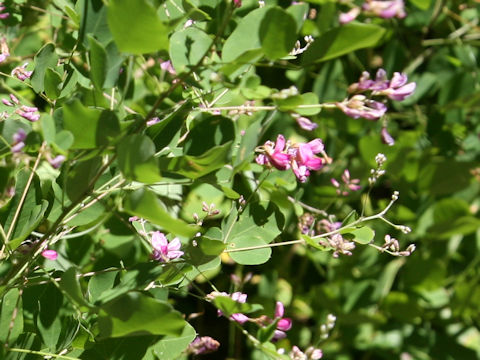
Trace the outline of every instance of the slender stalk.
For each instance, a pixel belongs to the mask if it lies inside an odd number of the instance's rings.
[[[82,359],[67,356],[63,355],[55,354],[46,352],[30,350],[17,348],[9,348],[8,351],[13,352],[25,353],[43,356],[48,356],[60,359],[71,360],[80,360]]]
[[[44,150],[46,143],[44,142],[41,147],[38,155],[35,162],[30,175],[27,181],[27,183],[23,192],[11,223],[8,232],[6,236],[5,242],[0,251],[0,258],[2,258],[5,248],[8,247],[8,244],[15,228],[16,223],[18,219],[25,200],[37,168]]]

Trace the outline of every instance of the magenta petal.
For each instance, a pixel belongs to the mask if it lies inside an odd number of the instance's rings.
[[[236,313],[231,315],[231,319],[241,324],[242,324],[248,321],[250,319],[247,316],[241,313]]]
[[[324,151],[324,145],[321,139],[317,138],[317,139],[311,141],[307,144],[313,152],[314,153],[319,153],[323,151]]]
[[[285,146],[285,139],[283,135],[279,135],[278,134],[277,139],[275,146],[275,152],[280,152],[284,150]]]
[[[167,246],[168,251],[175,251],[180,249],[181,247],[181,243],[179,239],[178,238],[174,238]]]
[[[168,251],[168,241],[163,233],[157,231],[152,234],[151,242],[154,249],[162,253],[162,254],[166,254]]]
[[[276,303],[275,312],[275,317],[278,318],[282,318],[284,314],[284,306],[282,302],[277,301]]]
[[[287,331],[291,329],[292,325],[292,320],[289,318],[281,318],[277,324],[277,329],[283,331]]]
[[[183,256],[184,252],[182,251],[177,251],[173,250],[175,251],[169,251],[167,255],[168,258],[171,259],[176,259],[182,256]]]
[[[44,250],[41,254],[43,257],[49,260],[56,260],[58,256],[58,253],[54,250]]]

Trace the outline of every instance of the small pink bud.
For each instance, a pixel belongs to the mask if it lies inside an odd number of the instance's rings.
[[[54,250],[44,250],[41,254],[43,257],[49,260],[56,260],[58,256],[58,253]]]

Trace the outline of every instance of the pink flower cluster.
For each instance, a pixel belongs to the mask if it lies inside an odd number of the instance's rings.
[[[11,14],[7,12],[3,12],[7,9],[6,8],[3,3],[4,2],[0,2],[0,19],[5,19],[9,17],[10,15]]]
[[[28,61],[21,66],[18,66],[13,69],[11,73],[11,75],[17,77],[19,80],[24,81],[32,76],[33,72],[33,71],[26,70],[27,65],[28,67]]]
[[[184,253],[183,251],[180,251],[181,243],[179,239],[175,238],[169,242],[163,233],[156,231],[152,233],[151,242],[153,249],[152,258],[161,262],[167,262],[174,259],[181,257]]]
[[[352,191],[358,191],[361,187],[362,186],[358,185],[360,181],[359,179],[351,179],[350,174],[348,169],[345,169],[343,174],[342,174],[341,178],[343,182],[342,184],[337,181],[337,180],[333,178],[332,177],[331,182],[336,189],[337,194],[339,195],[348,196],[349,192],[349,190]]]
[[[348,90],[353,96],[341,102],[336,103],[337,107],[350,117],[357,118],[361,117],[370,120],[376,120],[381,117],[386,113],[387,109],[386,104],[369,98],[364,93],[370,93],[370,96],[384,96],[397,101],[402,101],[413,93],[416,87],[416,82],[407,83],[408,79],[407,74],[395,72],[391,80],[388,80],[385,69],[378,69],[375,80],[370,79],[370,74],[364,70],[358,82],[351,85]]]
[[[279,319],[278,320],[274,333],[273,338],[274,341],[282,339],[286,337],[286,331],[290,330],[292,326],[292,319],[284,317],[284,307],[283,303],[277,301],[274,314],[275,318],[274,320],[264,315],[258,318],[254,319],[249,318],[245,314],[241,313],[235,313],[230,316],[230,320],[243,324],[248,321],[255,322],[261,326],[267,326],[275,320]],[[223,292],[214,292],[206,296],[212,298],[219,296],[224,296],[229,297],[233,300],[239,303],[245,303],[247,299],[247,294],[239,292],[235,292],[230,295],[230,294]],[[222,317],[223,313],[221,310],[217,310],[217,315]]]
[[[40,119],[40,115],[38,112],[38,108],[24,105],[21,105],[19,101],[14,94],[9,94],[10,100],[6,99],[2,99],[2,103],[7,106],[12,107],[16,107],[15,113],[19,115],[29,121],[34,122],[38,121]]]
[[[339,16],[339,20],[340,24],[345,24],[350,22],[354,20],[362,11],[365,15],[376,16],[388,19],[396,17],[400,19],[405,17],[406,13],[404,9],[404,0],[367,0],[362,6],[362,8],[358,7],[354,7],[349,11],[345,13],[341,13]]]
[[[11,149],[12,153],[20,153],[22,149],[23,149],[25,145],[24,140],[26,139],[27,135],[23,128],[19,128],[16,133],[13,134],[13,143]]]
[[[2,37],[0,40],[0,63],[4,62],[10,55],[9,48],[5,37]],[[0,6],[0,8],[2,7],[4,6]]]
[[[283,135],[278,135],[276,142],[268,141],[258,150],[263,152],[256,157],[256,162],[261,165],[272,166],[280,170],[287,170],[291,168],[297,178],[301,182],[305,182],[310,174],[310,170],[319,170],[323,167],[325,163],[330,163],[331,159],[327,155],[324,150],[324,146],[322,140],[318,138],[307,143],[299,143],[293,144],[286,142]],[[317,154],[322,154],[322,158],[315,156]]]

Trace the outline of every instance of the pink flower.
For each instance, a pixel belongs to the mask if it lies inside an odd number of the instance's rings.
[[[333,185],[333,186],[337,188],[337,194],[340,195],[346,196],[349,194],[349,190],[352,191],[358,191],[361,187],[362,186],[358,185],[360,181],[359,179],[352,179],[350,178],[350,174],[348,169],[345,169],[343,173],[341,179],[342,177],[343,184],[340,184],[336,179],[332,178],[331,181]]]
[[[12,76],[16,76],[19,80],[24,81],[28,78],[30,78],[33,73],[33,71],[27,71],[26,68],[28,65],[28,63],[29,62],[25,63],[21,66],[16,67],[12,70],[11,74]]]
[[[277,323],[277,329],[275,330],[273,340],[278,340],[286,337],[286,333],[285,332],[291,329],[292,325],[292,320],[289,318],[284,318],[284,304],[278,301],[276,302],[275,313],[275,318],[280,320]]]
[[[246,294],[239,292],[235,292],[231,295],[227,293],[223,292],[219,293],[213,293],[213,297],[220,296],[224,296],[229,297],[233,300],[239,303],[245,303],[247,299],[247,294]],[[242,313],[235,313],[230,316],[230,320],[232,320],[242,324],[243,324],[251,319]],[[217,310],[217,315],[222,317],[223,313],[221,310]]]
[[[48,250],[44,250],[41,254],[43,257],[49,260],[56,260],[58,256],[58,254],[55,250],[51,250],[47,249]]]
[[[7,12],[3,12],[6,8],[3,3],[4,2],[0,2],[0,19],[5,19],[9,17],[10,15],[11,14]]]
[[[233,0],[234,7],[239,8],[242,6],[242,1],[240,0]]]
[[[184,252],[179,250],[181,247],[180,239],[176,238],[169,242],[163,233],[156,231],[152,235],[151,241],[153,250],[152,258],[161,262],[168,262],[169,260],[176,259],[182,256]]]
[[[162,70],[167,72],[171,74],[172,75],[176,75],[176,72],[170,60],[168,60],[160,63],[160,66]]]
[[[395,73],[390,84],[389,88],[380,92],[381,95],[385,95],[393,100],[402,101],[409,96],[415,91],[417,83],[413,82],[406,84],[407,78],[405,74]],[[405,79],[402,81],[398,81],[394,82],[396,75],[400,79]]]
[[[340,13],[339,17],[339,21],[341,25],[346,24],[354,20],[360,13],[360,9],[359,7],[355,7],[346,13]]]
[[[280,170],[287,170],[290,166],[289,162],[290,158],[288,154],[284,152],[286,142],[283,135],[278,135],[276,143],[269,141],[265,142],[264,148],[266,153],[266,157],[262,157],[261,159],[257,160],[257,163],[271,164]]]
[[[376,120],[384,115],[387,110],[385,104],[372,100],[368,99],[363,95],[354,95],[353,97],[340,103],[336,103],[337,107],[341,110],[347,115],[353,118],[357,118],[362,117],[369,120]]]
[[[387,19],[395,17],[400,18],[404,18],[406,15],[404,8],[404,4],[403,0],[393,0],[389,1],[373,0],[368,0],[362,6],[364,11],[370,12],[376,15]]]

